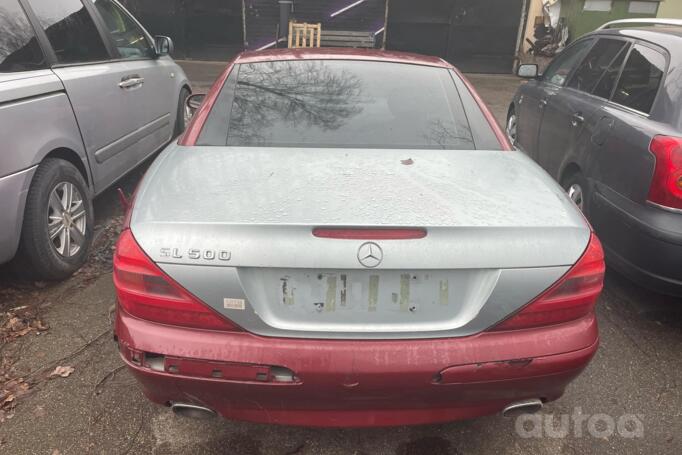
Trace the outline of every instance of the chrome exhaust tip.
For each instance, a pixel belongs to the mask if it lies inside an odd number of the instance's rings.
[[[171,405],[171,409],[175,415],[182,417],[205,420],[210,419],[216,416],[215,411],[204,407],[190,404],[180,403],[174,403]]]
[[[537,412],[541,410],[543,406],[543,402],[539,399],[529,399],[513,403],[509,405],[503,409],[502,414],[505,417],[515,417],[519,415],[525,414],[529,414]]]

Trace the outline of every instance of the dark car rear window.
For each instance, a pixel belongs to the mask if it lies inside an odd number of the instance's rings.
[[[650,112],[659,89],[665,71],[666,59],[660,52],[641,45],[635,45],[630,54],[621,75],[613,97],[614,102],[646,114]]]
[[[474,149],[474,143],[463,105],[449,71],[443,68],[407,64],[338,60],[299,60],[240,64],[234,70],[216,103],[208,119],[197,144],[206,145],[307,147]]]

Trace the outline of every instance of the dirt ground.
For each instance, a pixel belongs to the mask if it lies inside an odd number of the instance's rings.
[[[259,455],[362,454],[420,455],[558,453],[563,454],[607,453],[622,454],[682,453],[682,301],[643,290],[613,272],[607,273],[606,286],[598,307],[602,347],[586,371],[568,389],[564,397],[546,406],[539,415],[544,425],[537,424],[532,435],[525,426],[519,430],[517,420],[494,416],[440,425],[375,429],[323,430],[233,422],[220,419],[197,421],[176,418],[167,408],[151,404],[142,395],[131,375],[122,367],[111,332],[111,318],[115,300],[111,276],[111,255],[121,213],[114,190],[108,191],[97,199],[97,240],[88,266],[71,279],[59,284],[17,282],[5,268],[0,268],[0,382],[5,402],[0,409],[0,453],[15,454],[151,453],[155,454],[214,453]],[[471,75],[471,80],[502,123],[509,102],[520,80],[513,76]],[[187,62],[183,63],[197,90],[205,90],[223,65]],[[571,418],[576,415],[593,416],[602,423],[590,431],[589,423],[577,424]],[[638,422],[640,426],[608,431],[608,420]],[[131,192],[142,173],[139,169],[118,185]],[[545,423],[558,425],[570,415],[567,434],[554,432]]]

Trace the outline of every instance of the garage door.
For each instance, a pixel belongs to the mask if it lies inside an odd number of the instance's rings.
[[[466,72],[509,73],[512,69],[524,0],[421,0],[417,2],[410,0],[391,0],[389,10],[387,29],[387,49],[415,52],[442,57]]]

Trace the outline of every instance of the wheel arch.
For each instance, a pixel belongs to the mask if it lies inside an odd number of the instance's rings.
[[[43,160],[51,158],[61,159],[70,163],[76,167],[82,176],[89,188],[92,190],[93,186],[92,178],[89,174],[88,169],[79,154],[75,151],[66,147],[60,147],[52,150],[43,157]]]
[[[560,174],[559,183],[563,185],[567,179],[577,174],[582,173],[582,169],[578,163],[571,161],[566,164]]]
[[[37,280],[62,280],[74,273],[84,262],[87,257],[87,250],[92,241],[94,218],[92,207],[92,195],[87,180],[87,169],[85,164],[75,151],[67,148],[56,148],[47,153],[38,164],[32,177],[21,216],[22,227],[18,246],[13,263],[20,273]],[[83,249],[63,259],[50,248],[52,237],[45,236],[44,223],[48,221],[44,205],[58,184],[63,183],[62,176],[68,183],[70,175],[70,181],[78,185],[81,196],[87,207],[83,212],[87,221],[83,227]],[[69,211],[74,207],[69,206]]]

